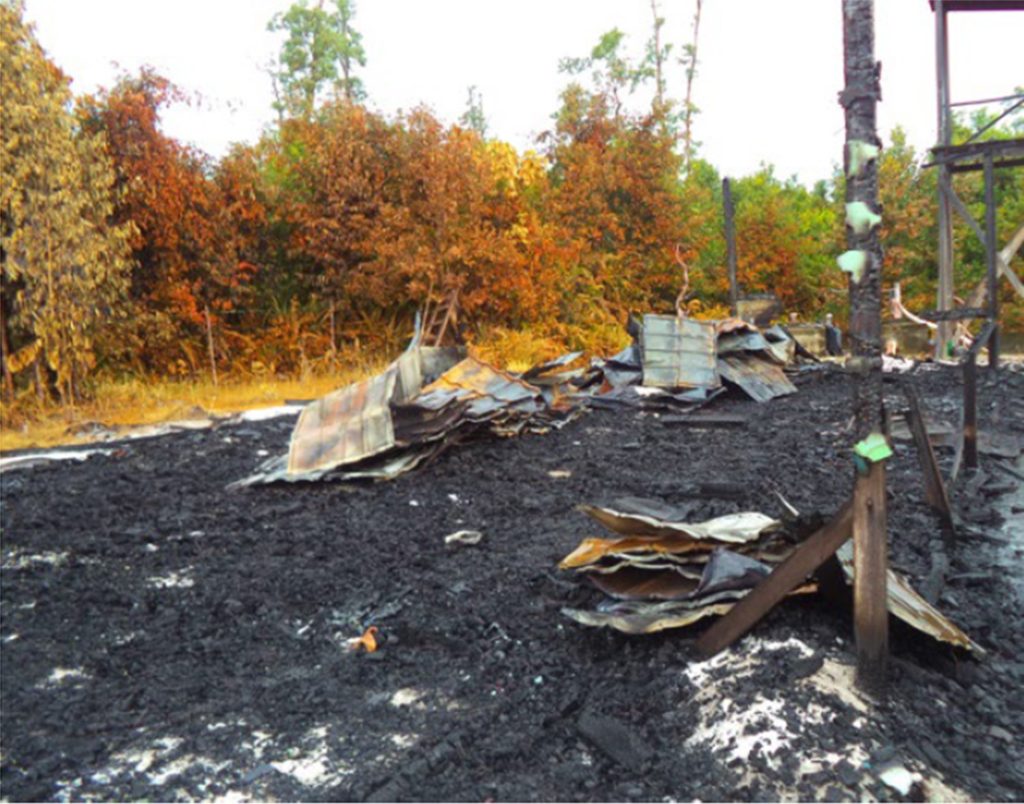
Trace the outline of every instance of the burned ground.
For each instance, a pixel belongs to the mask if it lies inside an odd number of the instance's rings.
[[[851,490],[849,381],[837,371],[803,376],[799,393],[761,405],[732,394],[714,401],[713,411],[746,416],[746,427],[696,430],[633,411],[594,411],[550,435],[463,444],[424,469],[389,483],[351,488],[315,483],[224,490],[288,443],[292,417],[124,443],[112,454],[2,473],[2,796],[12,799],[207,799],[221,796],[305,800],[645,800],[899,797],[875,778],[879,764],[898,759],[922,774],[978,799],[1024,798],[1024,637],[1019,580],[1021,541],[994,512],[1013,478],[990,468],[969,487],[963,477],[953,498],[964,524],[939,607],[989,652],[981,662],[894,624],[890,700],[867,713],[801,680],[853,662],[850,614],[820,597],[786,601],[730,652],[702,665],[692,645],[701,627],[638,638],[579,626],[559,614],[564,605],[590,606],[599,593],[554,565],[583,538],[600,532],[574,505],[632,495],[690,504],[694,520],[745,509],[780,515],[779,491],[802,513],[833,513]],[[926,507],[914,449],[903,442],[890,464],[891,563],[920,586],[940,537],[939,519]],[[1024,376],[1005,369],[980,385],[981,429],[1022,436]],[[911,376],[928,411],[955,423],[961,383],[955,371],[930,367]],[[764,715],[746,719],[743,734],[714,734],[715,715],[751,711],[779,697]],[[341,644],[373,623],[384,640],[376,654],[350,653]],[[443,536],[463,528],[484,532],[478,546],[445,546]],[[789,722],[792,733],[781,746],[769,736],[774,718]],[[800,764],[812,754],[827,757],[816,771]],[[732,750],[739,739],[753,744],[745,760]],[[886,393],[897,408],[903,400],[891,382]]]

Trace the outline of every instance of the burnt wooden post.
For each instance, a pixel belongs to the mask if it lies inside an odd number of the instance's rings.
[[[988,343],[990,372],[998,369],[999,355],[998,301],[997,247],[996,238],[993,162],[992,152],[986,152],[984,160],[984,176],[986,235],[985,239],[987,268],[988,300],[988,318],[992,328]]]
[[[955,526],[946,489],[941,476],[927,432],[918,396],[909,381],[902,386],[908,405],[907,421],[914,439],[920,466],[924,477],[927,503],[942,517],[945,547],[951,551],[955,545]]]
[[[938,277],[937,308],[942,312],[953,308],[953,245],[952,232],[953,224],[950,197],[951,185],[949,167],[942,163],[938,168]],[[940,146],[950,146],[952,137],[949,73],[947,11],[942,0],[935,0],[934,6],[938,123],[938,138]],[[952,325],[949,321],[939,320],[937,329],[935,349],[935,358],[942,358],[951,335]]]
[[[725,230],[725,234],[727,249],[727,259],[729,291],[730,314],[735,318],[738,313],[737,262],[734,222],[734,208],[732,196],[730,178],[724,178],[722,182]]]
[[[870,435],[882,433],[881,317],[881,272],[882,254],[877,228],[881,221],[878,204],[876,106],[880,96],[880,65],[874,61],[874,0],[843,0],[845,89],[839,94],[846,121],[845,171],[846,175],[847,251],[840,259],[840,267],[849,272],[852,357],[848,363],[853,380],[856,441],[863,443]],[[884,460],[872,458],[857,471],[853,504],[855,632],[857,647],[857,683],[865,690],[876,695],[884,692],[888,651],[887,576],[887,535]]]
[[[970,469],[978,468],[977,432],[976,396],[977,392],[975,351],[971,349],[965,357],[963,363],[963,457],[965,466]]]

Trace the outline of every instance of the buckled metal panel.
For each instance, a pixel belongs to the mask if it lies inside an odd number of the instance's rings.
[[[716,334],[714,322],[706,322],[689,319],[680,319],[674,316],[648,314],[643,317],[642,341],[643,363],[643,385],[664,388],[715,388],[721,385],[716,363]]]

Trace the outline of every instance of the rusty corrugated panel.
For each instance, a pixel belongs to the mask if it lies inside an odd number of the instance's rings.
[[[421,347],[418,329],[409,348],[380,374],[336,391],[310,404],[302,411],[293,431],[288,453],[287,472],[291,479],[301,479],[305,476],[314,477],[334,468],[359,462],[390,450],[398,445],[391,405],[405,403],[417,397],[425,377],[445,371],[458,361],[464,353],[462,349]]]
[[[390,403],[399,375],[397,364],[393,364],[381,374],[332,393],[308,405],[301,414],[292,435],[288,458],[288,474],[293,475],[322,471],[379,454],[395,446],[395,442]]]
[[[985,652],[962,631],[917,593],[904,578],[889,570],[887,574],[887,608],[892,615],[920,631],[937,639],[981,654]],[[853,543],[851,539],[837,550],[836,555],[850,584],[854,578],[854,566]]]
[[[716,365],[716,332],[714,323],[672,316],[648,314],[644,316],[641,342],[644,385],[665,388],[713,388],[721,385]]]
[[[467,415],[470,419],[484,420],[495,416],[509,409],[528,412],[542,409],[544,405],[540,389],[506,372],[497,369],[469,356],[454,366],[429,385],[423,388],[421,396],[426,398],[428,404],[436,404],[444,400],[454,398],[468,402]]]
[[[718,357],[718,366],[721,376],[726,380],[737,385],[757,402],[765,402],[776,397],[796,392],[796,388],[777,364],[753,354],[738,355],[728,354]]]

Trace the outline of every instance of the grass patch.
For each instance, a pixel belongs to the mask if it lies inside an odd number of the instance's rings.
[[[209,414],[223,415],[248,410],[281,405],[288,401],[315,399],[368,375],[384,365],[384,361],[368,361],[350,369],[304,378],[229,378],[216,385],[209,379],[193,381],[162,379],[145,380],[134,378],[104,381],[97,385],[93,401],[63,408],[55,404],[25,409],[28,403],[23,399],[18,401],[18,407],[5,415],[0,434],[0,451],[86,443],[91,440],[88,432],[93,424],[112,429],[124,429],[179,420],[201,418]]]
[[[300,378],[229,376],[216,385],[210,379],[184,380],[169,378],[125,378],[98,382],[91,401],[64,408],[55,403],[39,404],[29,389],[24,389],[12,404],[5,404],[0,422],[0,451],[89,443],[94,426],[117,430],[280,405],[287,401],[310,400],[381,371],[397,355],[379,356],[353,350],[321,363],[317,371],[308,371]],[[495,365],[518,373],[573,349],[582,349],[593,354],[613,354],[630,340],[621,326],[610,326],[576,330],[528,331],[494,328],[479,333],[470,346],[470,354]]]

